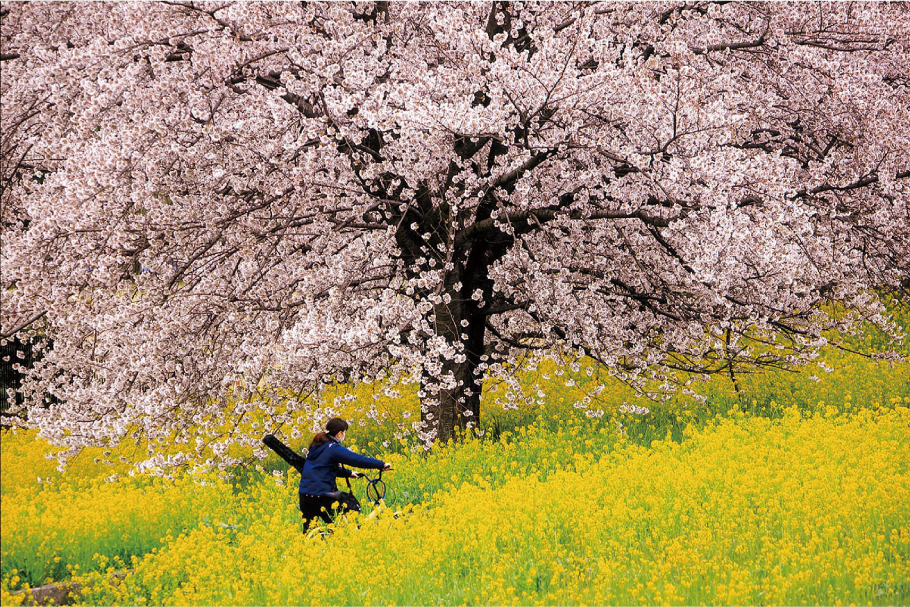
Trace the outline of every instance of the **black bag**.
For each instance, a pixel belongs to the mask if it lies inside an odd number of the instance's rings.
[[[336,501],[342,504],[342,510],[361,512],[361,506],[358,499],[354,496],[349,477],[344,477],[348,490],[347,492],[337,490],[323,495],[322,497],[327,497]]]
[[[353,494],[352,492],[336,491],[324,494],[320,497],[328,498],[338,502],[342,505],[342,510],[357,512],[361,512],[361,506],[357,498]],[[351,489],[349,481],[348,483],[348,488]]]
[[[301,473],[306,459],[295,452],[283,443],[273,435],[269,434],[264,437],[262,442],[271,449],[283,459],[291,466]]]

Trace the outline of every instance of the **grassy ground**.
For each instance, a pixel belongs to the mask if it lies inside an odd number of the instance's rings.
[[[339,523],[331,535],[302,535],[296,505],[296,477],[274,456],[227,479],[214,474],[167,479],[131,476],[116,455],[86,450],[62,476],[44,456],[51,450],[24,431],[2,436],[2,603],[16,604],[12,590],[73,577],[95,583],[82,600],[92,604],[541,604],[738,603],[743,604],[910,603],[910,476],[910,363],[890,364],[829,348],[817,367],[798,374],[783,372],[740,376],[738,394],[727,378],[715,378],[699,389],[707,401],[683,395],[658,405],[615,383],[592,397],[598,373],[543,364],[521,375],[527,389],[544,393],[534,404],[507,412],[495,406],[496,392],[485,390],[481,424],[484,436],[424,453],[400,435],[401,413],[417,414],[414,394],[371,398],[375,385],[336,390],[347,416],[365,420],[364,408],[376,408],[379,420],[352,427],[348,439],[357,449],[393,462],[386,505]],[[131,569],[131,574],[111,585],[108,571]],[[362,482],[355,481],[359,499],[366,503]],[[873,351],[879,343],[853,344]]]

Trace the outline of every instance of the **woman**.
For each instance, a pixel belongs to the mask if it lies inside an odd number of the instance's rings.
[[[370,469],[391,470],[391,465],[375,459],[356,454],[342,446],[349,424],[344,420],[336,417],[329,420],[325,431],[317,433],[312,440],[301,474],[299,489],[300,508],[303,519],[305,532],[317,517],[328,523],[332,522],[332,504],[339,501],[335,479],[339,477],[358,478],[360,474],[343,468],[341,464]],[[343,503],[340,510],[344,511],[348,509]]]

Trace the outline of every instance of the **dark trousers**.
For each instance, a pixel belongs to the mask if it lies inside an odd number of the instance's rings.
[[[299,495],[300,503],[300,509],[303,520],[304,532],[308,531],[314,521],[318,518],[327,523],[331,523],[336,516],[351,510],[346,504],[338,502],[337,498],[326,496],[312,496],[300,493]]]

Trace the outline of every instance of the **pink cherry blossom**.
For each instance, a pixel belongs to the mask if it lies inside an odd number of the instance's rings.
[[[135,436],[150,440],[149,466],[181,464],[186,458],[157,456],[155,446],[174,439],[225,460],[234,442],[256,450],[263,429],[243,425],[251,412],[271,431],[299,432],[299,418],[314,419],[306,399],[334,380],[419,383],[423,415],[413,426],[427,442],[476,423],[484,378],[503,381],[495,397],[506,407],[534,400],[512,374],[517,363],[551,357],[592,358],[635,386],[648,379],[672,391],[679,370],[724,374],[749,365],[796,365],[814,358],[828,328],[850,329],[868,320],[897,336],[875,293],[899,289],[908,276],[908,179],[910,171],[910,11],[905,3],[273,3],[167,2],[4,3],[2,9],[2,336],[52,341],[22,385],[28,423],[61,445],[111,444]]]

